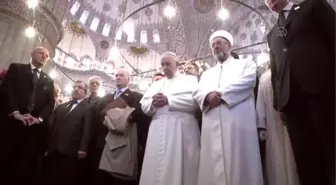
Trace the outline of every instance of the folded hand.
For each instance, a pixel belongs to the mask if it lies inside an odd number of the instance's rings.
[[[25,127],[26,125],[27,127],[27,125],[29,122],[29,118],[26,116],[19,113],[14,113],[13,116],[14,119],[19,121],[23,123]]]
[[[214,92],[210,92],[206,97],[206,100],[208,104],[210,109],[217,107],[219,104],[220,106],[221,100],[221,94],[220,92],[212,91]]]
[[[86,158],[87,155],[86,152],[82,151],[78,151],[77,155],[78,159],[82,159]]]
[[[30,126],[31,126],[35,124],[40,124],[40,120],[39,119],[34,117],[29,114],[25,114],[23,115],[29,127]]]
[[[152,101],[153,106],[158,107],[162,107],[168,104],[168,100],[166,96],[161,93],[157,93],[157,94],[153,96],[153,103]]]

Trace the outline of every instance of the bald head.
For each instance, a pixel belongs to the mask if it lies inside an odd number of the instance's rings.
[[[38,68],[40,68],[44,67],[49,59],[49,52],[46,48],[40,47],[36,47],[38,48],[35,48],[31,54],[31,61],[34,66]]]
[[[127,86],[130,81],[130,72],[129,74],[128,70],[124,69],[118,69],[115,76],[115,83],[117,88],[120,89],[127,87]]]
[[[176,54],[171,52],[167,52],[163,54],[162,53],[161,60],[161,64],[164,74],[167,78],[172,78],[176,72],[178,68],[178,58]]]

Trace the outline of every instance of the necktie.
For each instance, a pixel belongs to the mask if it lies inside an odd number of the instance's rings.
[[[35,89],[38,79],[38,69],[36,68],[34,69],[33,70],[33,83]]]
[[[67,115],[71,112],[73,105],[77,104],[79,102],[76,100],[73,100],[69,101],[69,102],[66,107],[66,111]]]
[[[282,10],[279,15],[279,25],[280,27],[284,27],[286,25],[286,21],[285,12],[289,12],[286,10]]]
[[[33,70],[32,77],[33,89],[30,102],[29,106],[27,107],[28,111],[29,112],[33,111],[35,103],[36,95],[35,93],[37,92],[35,91],[38,80],[38,69],[36,68],[34,69]]]
[[[115,95],[115,98],[119,97],[122,92],[122,90],[120,89],[118,89]]]
[[[90,104],[94,102],[96,97],[92,96],[90,96],[88,101]]]

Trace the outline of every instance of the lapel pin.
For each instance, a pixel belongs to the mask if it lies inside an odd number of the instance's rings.
[[[128,96],[128,94],[125,94],[125,96]]]
[[[300,9],[300,6],[298,6],[293,9],[296,10]]]

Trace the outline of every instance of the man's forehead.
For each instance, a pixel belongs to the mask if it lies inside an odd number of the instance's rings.
[[[33,51],[36,52],[40,52],[49,53],[49,51],[45,48],[37,48]]]
[[[122,75],[129,76],[129,72],[128,71],[123,69],[124,70],[118,70],[116,73],[116,75]]]
[[[83,82],[76,82],[75,85],[85,86],[85,83]]]
[[[211,42],[212,43],[220,41],[223,41],[228,42],[228,40],[223,37],[217,36],[219,37],[215,37]]]
[[[161,63],[162,61],[169,62],[173,62],[177,61],[175,57],[175,56],[167,54],[165,56],[164,54],[161,58]]]
[[[194,68],[196,67],[192,64],[188,64],[184,67],[187,68]]]

